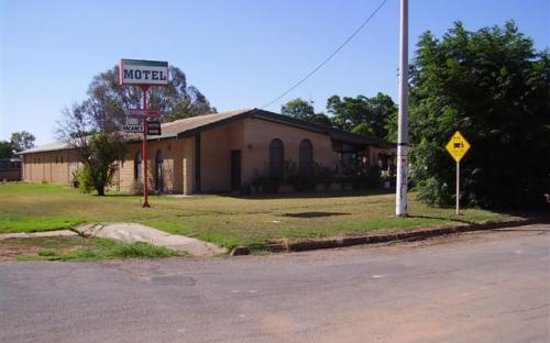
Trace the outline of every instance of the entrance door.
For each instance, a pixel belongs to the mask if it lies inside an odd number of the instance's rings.
[[[155,159],[154,181],[154,185],[156,193],[163,193],[164,191],[164,185],[163,160],[162,151],[159,149],[156,154]]]
[[[241,150],[232,150],[231,153],[231,190],[234,191],[240,191],[241,189]]]

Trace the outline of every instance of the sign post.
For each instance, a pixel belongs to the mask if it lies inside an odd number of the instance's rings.
[[[150,86],[166,86],[168,83],[168,62],[143,60],[121,59],[119,69],[119,80],[121,85],[132,85],[139,86],[142,91],[142,109],[138,109],[130,110],[129,117],[143,117],[143,125],[126,125],[122,128],[126,131],[143,133],[142,155],[143,157],[143,187],[144,197],[143,208],[151,207],[148,201],[148,177],[147,173],[148,169],[147,140],[147,136],[149,132],[148,123],[148,118],[157,118],[161,114],[156,110],[147,109],[147,92]],[[157,131],[160,135],[160,123]]]
[[[145,120],[143,125],[144,129],[143,134],[142,150],[143,162],[143,169],[144,169],[143,173],[144,177],[143,181],[144,193],[144,197],[143,208],[148,208],[151,206],[148,202],[148,168],[147,141],[147,120]],[[149,86],[147,85],[141,85],[143,100],[142,98],[143,104],[143,109],[147,110],[147,93]]]
[[[446,149],[456,162],[456,215],[460,215],[460,161],[465,155],[471,147],[469,143],[462,135],[459,131],[456,131],[447,144]]]

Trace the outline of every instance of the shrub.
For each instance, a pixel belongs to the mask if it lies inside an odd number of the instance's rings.
[[[73,172],[73,186],[79,189],[83,193],[87,194],[92,192],[95,188],[94,189],[93,181],[91,175],[89,166],[85,164],[80,168]]]
[[[434,177],[431,177],[424,180],[420,180],[417,185],[418,195],[418,199],[425,202],[428,206],[448,207],[452,203],[454,196],[453,198],[452,192],[449,188],[448,184],[442,183]]]

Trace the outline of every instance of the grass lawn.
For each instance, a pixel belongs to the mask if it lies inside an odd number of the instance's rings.
[[[145,224],[168,232],[190,236],[205,240],[230,248],[239,245],[261,244],[271,239],[289,239],[314,238],[341,235],[357,235],[376,230],[410,229],[414,228],[508,219],[515,218],[509,215],[474,209],[463,210],[463,214],[455,220],[454,209],[438,209],[430,208],[416,201],[415,193],[409,193],[409,218],[398,218],[394,217],[395,205],[395,194],[373,194],[359,193],[337,194],[292,195],[281,197],[239,197],[212,195],[200,195],[184,198],[165,196],[150,196],[151,208],[141,208],[141,197],[113,194],[104,197],[82,194],[71,188],[50,184],[0,183],[0,232],[18,232],[51,230],[70,227],[82,222],[133,222]]]
[[[85,238],[78,236],[71,237],[53,237],[31,238],[13,238],[0,240],[0,261],[5,260],[35,260],[64,261],[75,260],[80,261],[105,259],[114,258],[146,258],[175,256],[179,255],[176,251],[143,243],[123,243],[106,239],[96,238]]]

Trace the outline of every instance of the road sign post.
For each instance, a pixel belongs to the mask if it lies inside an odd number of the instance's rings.
[[[459,131],[456,131],[447,144],[446,149],[452,157],[456,162],[456,210],[455,214],[458,215],[460,214],[460,161],[466,154],[471,147],[469,143],[462,135]]]
[[[161,115],[158,110],[147,109],[147,92],[150,86],[166,86],[168,83],[168,62],[160,61],[121,59],[119,67],[119,81],[121,85],[135,85],[141,88],[143,97],[142,102],[143,104],[142,109],[136,109],[130,110],[129,117],[139,117],[143,118],[143,125],[126,125],[122,128],[132,132],[143,132],[142,154],[143,158],[143,187],[144,197],[143,208],[151,207],[148,201],[148,175],[147,136],[149,134],[148,118],[157,118]],[[153,130],[160,135],[160,123],[159,121],[158,130]]]

